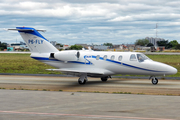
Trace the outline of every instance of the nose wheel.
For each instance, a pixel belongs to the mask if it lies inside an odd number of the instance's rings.
[[[158,84],[158,79],[155,77],[153,77],[152,80],[152,84],[154,85]]]

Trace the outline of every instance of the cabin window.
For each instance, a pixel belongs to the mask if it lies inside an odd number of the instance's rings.
[[[100,56],[101,55],[97,55],[96,58],[96,60],[99,60]]]
[[[104,55],[103,60],[106,60],[107,59],[107,55]]]
[[[136,61],[136,57],[135,54],[132,54],[130,57],[130,61]]]
[[[120,61],[122,60],[122,56],[121,54],[118,58],[119,62]]]
[[[115,58],[115,56],[113,54],[111,57],[111,60],[114,60]]]

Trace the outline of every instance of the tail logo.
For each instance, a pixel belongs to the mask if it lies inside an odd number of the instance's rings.
[[[43,44],[43,40],[28,40],[28,43],[31,44]]]

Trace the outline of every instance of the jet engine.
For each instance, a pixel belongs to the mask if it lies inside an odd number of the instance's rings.
[[[80,56],[80,52],[78,51],[60,51],[62,52],[52,53],[50,54],[50,58],[59,59],[57,60],[66,61],[77,61],[77,60]]]

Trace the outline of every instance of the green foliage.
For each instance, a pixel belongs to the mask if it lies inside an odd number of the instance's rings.
[[[176,47],[178,44],[177,40],[175,40],[168,42],[168,40],[164,41],[157,41],[158,46],[165,46],[166,50],[167,49],[171,48],[176,49]]]
[[[175,49],[180,49],[180,44],[179,44],[177,45],[176,45]]]
[[[172,45],[172,49],[173,47],[175,49],[178,44],[177,40],[172,40],[174,41],[171,41],[168,43]]]
[[[73,50],[82,50],[83,47],[80,45],[73,45],[68,49]]]
[[[0,41],[0,50],[8,49],[7,48],[6,43],[1,43]]]
[[[148,47],[150,47],[155,46],[151,43],[148,43],[147,46]]]
[[[168,42],[168,40],[164,41],[157,41],[158,46],[167,46]]]
[[[149,40],[145,39],[138,39],[137,41],[136,39],[135,45],[146,46],[147,46],[147,45],[149,42]]]
[[[113,44],[111,43],[105,43],[102,45],[106,46],[113,47]]]
[[[58,46],[63,47],[63,44],[58,43],[55,45],[60,45]]]

